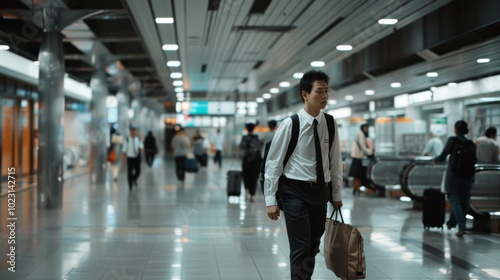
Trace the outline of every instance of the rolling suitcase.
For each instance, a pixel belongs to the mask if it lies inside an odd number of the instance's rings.
[[[423,211],[422,220],[425,228],[429,228],[434,227],[443,228],[444,223],[445,219],[445,195],[438,189],[425,189],[423,195]]]
[[[188,172],[192,172],[194,173],[198,172],[199,169],[197,160],[194,158],[186,158],[185,163],[185,171]]]
[[[234,170],[230,170],[227,174],[227,195],[230,196],[240,196],[241,192],[242,173],[243,172]]]

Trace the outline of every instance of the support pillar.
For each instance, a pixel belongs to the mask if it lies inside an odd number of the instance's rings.
[[[44,23],[44,32],[39,53],[39,82],[38,86],[39,98],[39,148],[37,186],[38,194],[38,208],[47,209],[58,209],[62,207],[63,167],[63,152],[64,138],[63,128],[64,100],[64,52],[60,30],[60,11],[56,8],[43,8],[42,12]]]
[[[107,120],[106,98],[108,95],[108,90],[105,69],[106,64],[104,55],[102,53],[98,42],[94,46],[92,56],[92,63],[95,68],[95,72],[92,76],[90,84],[92,91],[91,112],[92,118],[90,135],[91,149],[91,173],[94,183],[99,184],[105,184],[107,165],[106,159],[107,155],[107,139],[109,136],[109,126]]]
[[[444,114],[446,115],[447,119],[447,133],[448,137],[456,135],[454,133],[454,128],[455,122],[456,122],[463,119],[464,115],[464,105],[463,101],[459,100],[450,100],[444,102]]]
[[[118,103],[118,130],[124,138],[127,134],[127,130],[129,126],[129,115],[128,117],[129,103],[128,80],[127,74],[123,69],[120,74],[121,75],[120,84],[120,90],[117,95]]]

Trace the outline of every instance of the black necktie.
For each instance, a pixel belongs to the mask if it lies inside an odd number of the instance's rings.
[[[322,162],[321,147],[318,133],[317,128],[318,122],[315,118],[313,122],[314,136],[315,147],[316,161],[317,186],[322,186],[325,184],[324,179],[324,174]]]

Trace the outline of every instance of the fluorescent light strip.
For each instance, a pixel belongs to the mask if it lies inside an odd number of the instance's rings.
[[[155,19],[155,22],[158,24],[170,24],[174,23],[174,19],[169,17],[159,17]]]
[[[488,58],[479,58],[481,59],[477,59],[477,63],[486,63],[490,62],[490,59]]]
[[[178,50],[178,45],[176,44],[164,44],[162,47],[163,50],[168,51],[174,51]]]
[[[182,73],[178,72],[174,72],[170,74],[170,77],[175,79],[176,78],[182,78]]]
[[[278,85],[281,87],[290,87],[290,83],[288,82],[282,82]]]
[[[342,51],[348,51],[352,50],[353,47],[350,45],[338,45],[336,48],[337,50]]]
[[[168,61],[167,64],[168,67],[179,67],[181,64],[181,62],[179,61]]]
[[[301,79],[304,74],[305,73],[296,72],[298,73],[294,73],[293,76],[293,78],[297,79]]]
[[[277,88],[271,88],[270,91],[270,93],[276,94],[279,93],[279,89]]]
[[[392,83],[389,85],[393,88],[397,88],[401,87],[401,83],[395,82],[396,83]]]
[[[265,93],[261,96],[265,99],[269,99],[273,96],[269,93]]]
[[[177,80],[179,81],[174,81],[173,84],[173,86],[183,86],[183,81]]]
[[[0,45],[0,51],[6,51],[10,49],[11,48],[7,45]]]
[[[397,23],[399,21],[396,19],[384,18],[386,19],[380,19],[378,22],[379,24],[384,25],[393,25]]]
[[[311,67],[323,67],[325,66],[325,62],[321,61],[314,61],[310,63]]]
[[[428,77],[438,77],[438,73],[436,72],[429,72],[425,75]]]
[[[263,103],[265,101],[264,98],[260,97],[258,98],[256,98],[256,102],[261,103]]]
[[[365,90],[365,95],[374,95],[375,91],[374,93],[374,90]]]

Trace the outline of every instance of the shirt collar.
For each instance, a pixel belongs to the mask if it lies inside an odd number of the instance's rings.
[[[305,119],[308,124],[312,126],[314,119],[317,119],[318,123],[318,125],[321,124],[322,120],[324,119],[324,115],[322,111],[319,113],[317,117],[314,117],[309,114],[302,108],[299,112],[300,116],[301,114],[304,119]]]

